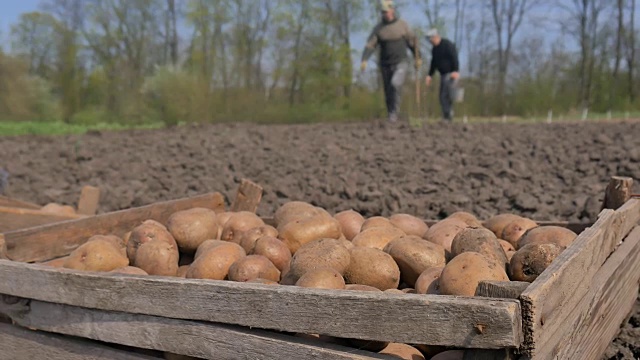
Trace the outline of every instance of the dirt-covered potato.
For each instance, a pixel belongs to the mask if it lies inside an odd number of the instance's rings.
[[[190,266],[186,274],[186,278],[224,280],[228,275],[230,266],[238,260],[246,256],[244,249],[237,244],[229,242],[213,247],[197,255],[194,261]]]
[[[500,266],[506,269],[507,261],[506,254],[497,238],[493,232],[485,228],[475,228],[472,227],[461,230],[456,236],[452,242],[451,251],[451,256],[455,258],[457,256],[465,252],[476,252],[482,254],[488,259],[493,261]]]
[[[172,214],[167,221],[167,228],[174,238],[181,252],[186,253],[194,253],[200,244],[205,241],[216,239],[218,235],[218,222],[216,213],[213,210],[204,208],[193,208],[187,210],[179,211]]]
[[[416,236],[403,236],[388,243],[383,250],[385,252],[392,256],[400,269],[402,281],[412,287],[414,286],[419,276],[426,270],[433,267],[443,267],[446,263],[446,251],[442,246],[432,243]]]
[[[421,273],[417,280],[415,284],[415,289],[416,293],[421,294],[430,294],[435,295],[439,294],[439,279],[444,268],[445,267],[433,267],[428,269]]]
[[[87,240],[87,242],[98,240],[101,240],[109,242],[113,244],[116,248],[120,250],[126,255],[126,245],[125,241],[121,238],[115,235],[94,235]]]
[[[278,231],[273,227],[268,225],[264,225],[249,230],[243,233],[240,239],[239,245],[244,248],[247,253],[250,253],[253,249],[257,240],[262,237],[266,236],[278,238]]]
[[[172,245],[164,241],[158,240],[153,240],[143,244],[138,248],[133,265],[145,271],[150,275],[167,276],[176,276],[178,270],[179,254],[178,250]]]
[[[440,294],[445,295],[474,296],[479,282],[485,280],[510,281],[503,267],[501,267],[493,261],[489,260],[479,253],[471,252],[464,252],[454,258],[445,266],[439,279]]]
[[[424,239],[431,242],[439,245],[445,248],[449,253],[451,250],[451,244],[454,238],[459,232],[468,227],[468,225],[461,220],[453,218],[454,219],[448,219],[442,220],[431,226],[423,236]]]
[[[408,214],[393,214],[389,219],[390,223],[401,230],[407,235],[422,237],[428,229],[428,225],[421,219],[415,216]]]
[[[270,260],[264,256],[260,255],[249,255],[238,260],[231,265],[229,269],[228,279],[232,281],[243,282],[260,278],[273,281],[278,281],[280,278],[280,272]]]
[[[173,246],[177,249],[177,244],[169,231],[162,225],[154,221],[145,221],[144,223],[134,228],[131,232],[131,234],[127,243],[126,253],[131,263],[135,261],[137,249],[144,243],[154,240],[158,240],[163,241]]]
[[[233,214],[233,212],[223,212],[221,213],[217,213],[216,216],[218,227],[218,231],[216,236],[215,239],[221,239],[224,226],[229,219],[230,219]]]
[[[515,220],[522,219],[522,217],[514,214],[505,213],[499,214],[492,217],[484,222],[483,226],[491,231],[499,238],[501,237],[504,229],[508,224]]]
[[[341,237],[342,233],[339,222],[329,215],[321,213],[317,215],[300,220],[290,222],[283,226],[279,232],[279,237],[288,247],[292,254],[296,253],[300,247],[310,242],[320,239],[326,238],[337,239]]]
[[[395,358],[406,360],[425,360],[424,355],[416,348],[406,344],[395,343],[391,343],[378,354],[388,355]]]
[[[342,231],[346,239],[350,241],[359,233],[362,226],[365,220],[363,216],[357,212],[353,210],[347,210],[338,213],[334,215],[334,218],[340,223]]]
[[[559,246],[564,250],[579,236],[574,232],[566,228],[558,226],[540,226],[531,229],[526,232],[518,242],[517,247],[520,248],[530,244],[539,244],[552,243]]]
[[[472,227],[482,227],[482,223],[476,218],[476,216],[468,212],[462,211],[458,211],[448,216],[447,219],[456,219],[461,221],[465,223],[467,226]]]
[[[344,273],[345,281],[350,284],[368,285],[383,290],[398,288],[400,280],[400,269],[392,257],[388,254],[378,249],[367,247],[355,247],[349,251],[351,260]]]
[[[96,240],[87,242],[76,249],[67,257],[63,265],[64,268],[88,271],[105,272],[124,267],[129,265],[129,261],[125,255],[115,246],[111,242],[103,240]]]
[[[190,265],[183,265],[179,267],[177,272],[176,277],[182,278],[186,278],[186,273],[188,272]]]
[[[289,265],[292,257],[290,250],[282,241],[274,237],[268,236],[263,236],[256,241],[252,251],[248,252],[248,254],[262,255],[269,259],[281,272]]]
[[[239,244],[243,233],[257,227],[265,225],[263,220],[254,213],[246,211],[239,212],[236,212],[228,219],[223,228],[221,236],[221,240],[233,242]]]
[[[284,204],[277,209],[274,215],[274,219],[277,226],[278,227],[282,226],[292,221],[300,220],[317,215],[320,212],[318,208],[308,203],[300,201],[291,201]]]
[[[40,208],[40,211],[57,215],[74,215],[76,214],[76,210],[71,206],[58,204],[56,203],[49,203],[44,206]]]
[[[518,242],[523,235],[530,229],[537,227],[537,223],[532,220],[525,218],[519,218],[508,223],[504,228],[502,234],[503,235],[498,237],[509,242],[516,248],[518,247]]]
[[[310,271],[306,273],[296,282],[296,286],[311,288],[328,289],[345,289],[345,283],[344,279],[340,273],[333,269],[324,268]]]
[[[218,246],[227,244],[228,242],[220,240],[207,240],[200,245],[197,250],[193,257],[193,261],[191,263],[200,256],[204,253],[213,248]]]
[[[390,220],[384,217],[380,216],[373,216],[375,217],[366,218],[361,227],[360,232],[363,232],[368,229],[379,227],[395,228],[395,227],[391,222]]]
[[[510,276],[513,281],[533,282],[553,261],[563,250],[560,246],[552,243],[544,244],[530,244],[521,248],[515,253],[511,259],[509,269]]]
[[[64,264],[67,259],[70,256],[66,256],[60,258],[54,259],[41,263],[41,265],[43,265],[51,267],[60,268],[64,267]]]
[[[124,274],[139,275],[149,275],[147,272],[137,267],[129,266],[125,266],[127,267],[124,267],[112,270],[110,273]]]
[[[391,241],[406,235],[402,230],[394,226],[382,226],[378,227],[372,227],[364,230],[355,237],[352,242],[356,247],[369,247],[381,250]]]
[[[515,252],[516,250],[514,246],[510,243],[504,240],[500,239],[498,239],[499,242],[505,253],[511,252]]]
[[[288,271],[283,270],[284,275],[281,283],[284,285],[293,285],[307,272],[319,269],[326,268],[336,270],[339,274],[343,275],[351,260],[350,254],[348,249],[342,245],[342,241],[335,239],[320,239],[308,243],[301,247],[292,257]]]

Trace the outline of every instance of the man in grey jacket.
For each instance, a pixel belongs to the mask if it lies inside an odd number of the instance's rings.
[[[383,80],[386,104],[390,123],[397,121],[401,101],[402,89],[409,67],[408,48],[413,53],[416,69],[420,68],[422,64],[421,56],[418,50],[418,41],[416,36],[405,21],[397,17],[395,6],[393,0],[380,0],[380,10],[382,14],[382,20],[373,30],[368,40],[362,56],[361,71],[366,70],[368,60],[378,47],[380,48],[380,68]]]

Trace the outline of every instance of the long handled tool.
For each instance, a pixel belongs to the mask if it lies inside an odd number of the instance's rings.
[[[414,109],[414,115],[411,119],[410,126],[421,128],[425,120],[423,116],[423,111],[421,103],[422,94],[421,93],[421,82],[420,73],[419,69],[416,69],[415,74],[415,106],[417,110]]]

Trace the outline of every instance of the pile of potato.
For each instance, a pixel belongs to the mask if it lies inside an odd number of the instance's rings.
[[[304,202],[294,201],[285,204],[276,211],[272,227],[252,212],[217,213],[209,209],[197,208],[174,213],[165,225],[148,219],[121,238],[113,235],[95,235],[65,258],[55,260],[44,264],[79,270],[233,281],[327,289],[377,292],[473,296],[480,281],[487,280],[532,282],[576,238],[576,234],[564,228],[552,226],[539,226],[532,220],[510,214],[498,215],[483,223],[470,213],[457,212],[429,228],[423,220],[407,214],[397,214],[390,217],[373,217],[366,219],[352,209],[332,215],[323,209]],[[324,336],[299,334],[305,336],[393,355],[403,359],[462,359],[461,352],[433,347],[331,338]]]

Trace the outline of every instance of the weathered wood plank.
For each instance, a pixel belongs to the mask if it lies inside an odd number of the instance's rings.
[[[0,259],[0,293],[26,298],[89,308],[159,316],[180,319],[200,320],[291,332],[316,333],[345,338],[477,348],[519,347],[522,341],[520,308],[519,301],[508,299],[486,299],[425,295],[398,295],[361,292],[311,289],[289,286],[272,286],[232,282],[153,277],[122,276],[49,268],[41,265],[18,263]]]
[[[558,340],[556,346],[541,348],[535,359],[556,358],[563,359],[568,358],[600,360],[605,350],[618,333],[621,325],[632,309],[638,295],[640,275],[640,227],[636,227],[621,246],[611,255],[592,280],[589,293],[585,295],[569,317],[570,321],[555,329],[555,335]]]
[[[511,281],[481,281],[477,287],[475,295],[485,297],[495,298],[518,299],[521,294],[531,284],[527,282]]]
[[[158,203],[146,206],[88,217],[81,219],[10,232],[5,233],[5,239],[9,258],[16,261],[29,262],[44,261],[59,257],[66,256],[92,236],[98,234],[113,234],[121,236],[143,221],[149,219],[165,222],[171,214],[177,211],[197,207],[202,207],[217,210],[224,209],[224,197],[219,193],[212,193],[195,197]]]
[[[158,358],[131,353],[126,351],[113,349],[107,346],[91,341],[24,329],[16,326],[0,323],[0,355],[0,359],[7,360],[36,359],[59,360],[157,360]]]
[[[520,298],[523,308],[523,314],[525,334],[524,348],[528,354],[534,354],[539,349],[543,349],[557,341],[557,337],[553,338],[554,329],[569,321],[569,317],[572,311],[587,292],[594,276],[609,256],[622,240],[640,220],[640,200],[632,199],[617,211],[609,210],[604,210],[595,224],[586,230],[552,263],[550,267],[533,282],[523,293]]]
[[[96,187],[90,186],[84,186],[81,192],[80,199],[79,198],[77,213],[79,214],[91,216],[96,214],[98,209],[100,198],[100,189]]]
[[[0,207],[10,207],[37,210],[41,208],[41,206],[37,204],[23,201],[4,196],[0,195]]]
[[[116,312],[110,312],[36,301],[31,301],[27,304],[21,303],[10,305],[6,304],[0,305],[0,310],[6,313],[18,324],[30,328],[140,348],[151,349],[208,359],[235,359],[241,351],[243,358],[256,359],[307,359],[312,358],[341,360],[392,359],[389,357],[332,344],[323,343],[256,329],[252,330],[235,326],[214,324]]]
[[[611,209],[615,210],[619,208],[625,204],[631,197],[633,184],[633,179],[629,177],[625,177],[613,176],[605,191],[605,197],[603,203],[603,209]]]
[[[59,222],[82,218],[84,216],[78,215],[58,215],[37,210],[32,209],[16,208],[0,207],[0,232],[7,232],[39,226]]]
[[[233,203],[232,202],[231,211],[237,212],[242,211],[247,211],[255,213],[262,198],[263,188],[257,184],[247,179],[242,179],[237,191],[236,196]]]

